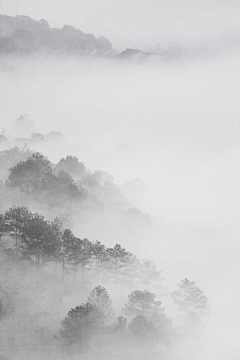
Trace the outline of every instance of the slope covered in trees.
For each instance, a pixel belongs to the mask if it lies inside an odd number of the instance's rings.
[[[92,34],[83,33],[81,30],[69,25],[65,25],[60,29],[51,28],[46,20],[43,19],[39,21],[34,20],[27,16],[20,16],[12,17],[4,15],[0,15],[0,53],[25,54],[40,52],[44,53],[49,52],[64,54],[75,54],[79,55],[90,54],[94,54],[105,55],[110,53],[112,49],[112,46],[108,39],[102,36],[97,38]]]
[[[76,156],[68,155],[53,163],[43,154],[35,149],[40,144],[56,144],[63,136],[56,131],[45,135],[35,132],[22,139],[23,148],[7,146],[12,144],[5,132],[6,141],[0,154],[0,293],[0,357],[13,359],[38,358],[50,359],[54,358],[67,359],[78,355],[85,359],[113,359],[132,358],[138,360],[143,358],[164,359],[163,352],[188,334],[200,336],[203,320],[208,312],[208,299],[195,283],[186,278],[179,283],[176,290],[171,292],[164,287],[162,272],[153,261],[139,255],[131,245],[132,230],[138,229],[138,242],[141,243],[141,235],[151,224],[151,218],[129,204],[129,198],[142,196],[146,187],[144,183],[137,179],[127,182],[121,187],[116,184],[113,177],[104,170],[91,171]],[[34,124],[24,115],[15,121],[14,132],[20,136],[26,136],[27,128],[34,129]],[[106,229],[112,218],[116,221],[118,231],[111,231],[111,242],[106,236]],[[94,229],[97,236],[86,233],[83,224],[89,211],[89,225]],[[175,310],[175,314],[168,310],[172,306]],[[27,126],[21,134],[23,124]],[[128,231],[121,233],[122,227]]]

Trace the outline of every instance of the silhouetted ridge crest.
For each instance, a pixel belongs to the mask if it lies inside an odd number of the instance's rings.
[[[20,16],[12,17],[4,15],[0,15],[0,53],[19,53],[23,54],[41,52],[51,52],[68,54],[87,55],[85,54],[98,55],[103,55],[108,54],[112,51],[112,46],[108,39],[102,36],[97,38],[92,34],[83,33],[81,30],[69,25],[64,25],[61,29],[55,28],[51,28],[46,20],[43,19],[39,21],[34,20],[27,16]]]

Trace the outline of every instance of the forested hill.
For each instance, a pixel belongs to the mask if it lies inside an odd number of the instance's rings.
[[[12,17],[4,15],[0,15],[0,53],[13,53],[26,54],[39,52],[42,53],[50,52],[64,54],[70,54],[83,55],[87,54],[98,55],[104,55],[111,54],[112,50],[112,46],[108,39],[102,36],[97,38],[92,34],[87,34],[69,25],[64,25],[61,29],[51,28],[46,20],[43,19],[39,21],[34,20],[27,16],[20,16]]]

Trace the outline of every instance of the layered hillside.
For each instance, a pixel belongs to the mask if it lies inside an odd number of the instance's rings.
[[[0,15],[0,53],[17,53],[21,54],[38,53],[36,52],[44,53],[48,52],[53,53],[82,55],[86,54],[103,55],[111,53],[112,46],[108,39],[102,36],[97,38],[92,34],[87,34],[72,26],[68,25],[64,25],[61,29],[51,28],[46,20],[43,19],[39,21],[34,20],[27,16],[20,16],[12,17],[4,15]]]

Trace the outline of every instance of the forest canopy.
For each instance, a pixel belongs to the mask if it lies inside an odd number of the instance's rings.
[[[97,38],[92,34],[83,33],[81,30],[69,25],[64,25],[61,29],[51,28],[46,20],[43,19],[39,21],[34,20],[27,16],[20,16],[12,17],[4,15],[0,15],[0,53],[21,54],[26,54],[39,52],[43,53],[50,52],[64,54],[70,54],[83,55],[90,54],[94,55],[98,54],[105,55],[110,53],[112,49],[112,46],[108,39],[102,36]]]

